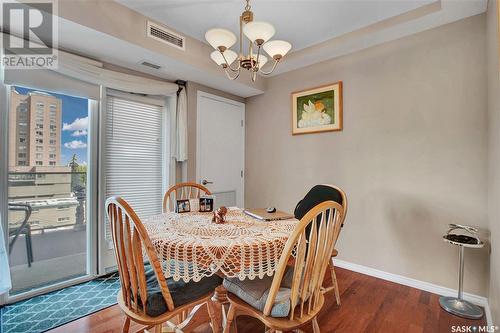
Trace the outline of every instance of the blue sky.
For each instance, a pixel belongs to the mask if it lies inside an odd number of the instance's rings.
[[[65,166],[70,160],[73,154],[77,154],[78,164],[87,163],[87,145],[88,103],[87,99],[59,94],[37,89],[32,89],[16,86],[15,88],[17,92],[25,95],[32,91],[38,91],[45,92],[62,100],[62,117],[63,129],[61,135],[61,158],[60,163]]]

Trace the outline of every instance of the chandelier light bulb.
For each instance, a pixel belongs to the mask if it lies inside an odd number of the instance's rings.
[[[237,57],[237,53],[231,50],[225,50],[227,51],[223,51],[224,55],[219,51],[213,51],[210,56],[212,60],[220,66],[229,65],[230,65],[235,61]],[[227,63],[226,65],[226,61],[227,59]]]
[[[207,41],[214,49],[219,50],[222,48],[222,51],[228,49],[236,43],[237,39],[234,33],[226,29],[219,28],[215,28],[207,31],[205,37]]]
[[[275,28],[270,24],[266,22],[258,21],[253,21],[246,24],[243,28],[243,32],[247,38],[256,43],[260,45],[266,42],[274,36],[275,32]]]
[[[281,40],[274,40],[272,41],[266,42],[263,46],[263,48],[267,54],[276,60],[279,60],[289,52],[292,46],[289,42]]]

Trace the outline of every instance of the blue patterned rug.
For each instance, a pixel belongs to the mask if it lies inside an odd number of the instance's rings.
[[[6,306],[0,309],[0,333],[26,333],[24,332],[36,333],[43,332],[108,307],[117,303],[116,296],[120,288],[120,284],[118,274],[114,274],[109,276],[98,278],[91,281],[35,297]]]

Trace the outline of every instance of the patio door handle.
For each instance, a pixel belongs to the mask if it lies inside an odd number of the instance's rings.
[[[213,184],[213,182],[209,181],[208,181],[205,179],[203,179],[201,183],[203,184],[201,185]]]

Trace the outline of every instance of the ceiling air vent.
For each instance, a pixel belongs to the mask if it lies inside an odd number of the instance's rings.
[[[147,27],[147,31],[148,37],[150,37],[157,40],[182,50],[185,50],[185,37],[175,33],[169,30],[164,27],[150,21],[148,21]]]
[[[146,60],[142,60],[144,61],[139,62],[139,64],[153,69],[157,70],[161,68],[161,66],[150,62]]]

